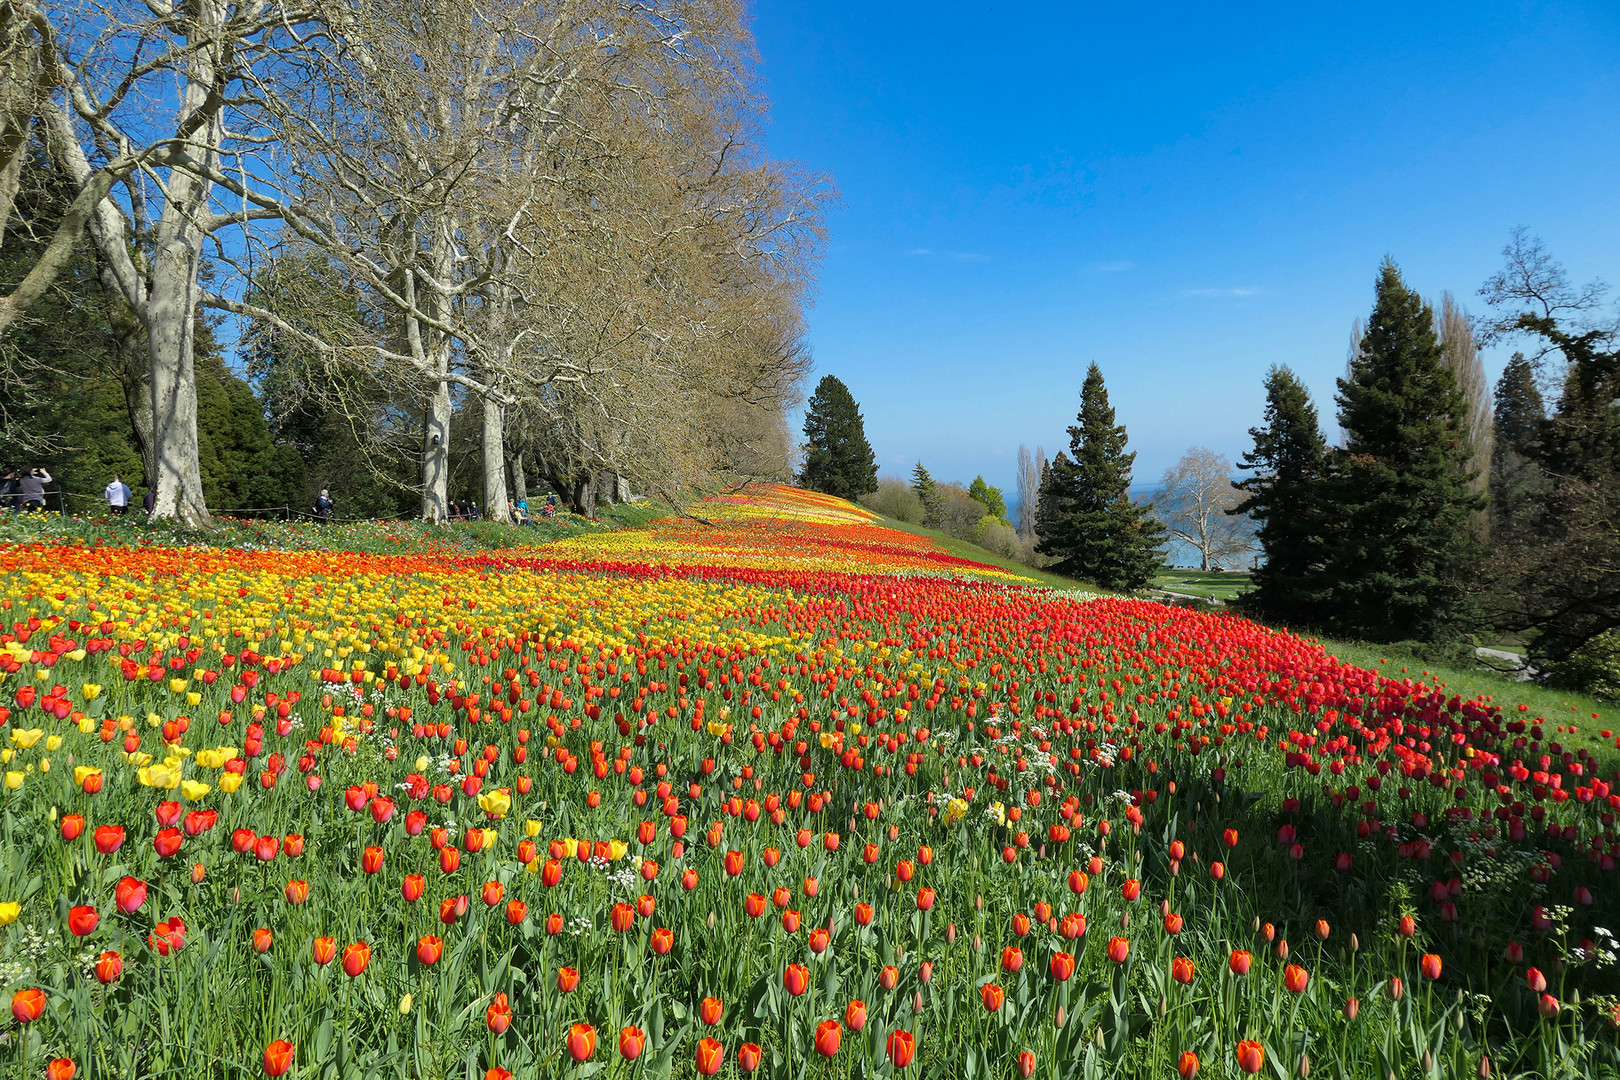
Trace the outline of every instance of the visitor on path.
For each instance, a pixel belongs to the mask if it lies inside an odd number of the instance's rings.
[[[23,512],[45,512],[45,500],[44,485],[53,479],[47,470],[42,467],[36,467],[25,471],[19,482]]]
[[[468,511],[468,516],[471,521],[479,521],[479,510],[476,501],[470,501]]]
[[[550,518],[555,517],[557,512],[557,499],[555,494],[549,494],[542,511],[543,516]]]
[[[113,515],[122,516],[127,514],[132,491],[122,480],[120,475],[116,474],[103,492],[109,504],[110,511]]]
[[[15,469],[6,469],[0,479],[0,505],[10,509],[14,512],[21,510],[20,485]]]
[[[327,489],[322,489],[314,505],[314,516],[317,524],[325,524],[329,522],[335,505]]]
[[[518,498],[513,505],[514,515],[519,525],[529,525],[534,522],[530,514],[526,498]]]

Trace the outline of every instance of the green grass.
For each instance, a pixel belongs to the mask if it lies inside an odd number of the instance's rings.
[[[1156,588],[1223,602],[1229,602],[1250,589],[1251,582],[1248,574],[1228,572],[1207,572],[1192,570],[1166,570],[1155,577],[1153,583]]]

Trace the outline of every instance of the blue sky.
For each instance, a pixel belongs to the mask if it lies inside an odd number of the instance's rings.
[[[1510,228],[1528,225],[1579,280],[1620,277],[1620,3],[1180,4],[996,4],[756,0],[754,28],[772,112],[768,152],[830,173],[841,191],[809,326],[817,374],[836,373],[859,400],[883,472],[907,472],[920,457],[937,478],[1011,484],[1018,443],[1064,449],[1087,363],[1098,362],[1137,456],[1136,482],[1151,483],[1192,444],[1239,456],[1262,415],[1261,378],[1272,363],[1289,363],[1309,384],[1333,438],[1333,379],[1343,371],[1351,321],[1368,313],[1379,260],[1393,255],[1412,286],[1434,299],[1448,289],[1476,314],[1484,308],[1474,291],[1498,268]],[[1493,380],[1507,356],[1486,354]]]

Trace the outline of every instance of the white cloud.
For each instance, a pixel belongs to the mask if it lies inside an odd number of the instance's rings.
[[[1261,290],[1255,287],[1232,287],[1228,288],[1211,288],[1185,289],[1180,292],[1181,297],[1191,298],[1196,297],[1200,298],[1247,297],[1260,294]]]
[[[936,257],[948,259],[958,262],[981,262],[990,260],[991,256],[985,254],[969,252],[942,251],[926,248],[909,249],[905,254],[911,257]]]

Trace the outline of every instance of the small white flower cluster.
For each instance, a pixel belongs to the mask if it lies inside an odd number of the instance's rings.
[[[638,891],[637,883],[639,876],[637,869],[627,865],[608,874],[607,880],[613,885],[623,888]],[[593,864],[598,860],[592,859]]]
[[[587,917],[583,916],[578,916],[569,921],[568,927],[569,933],[574,936],[578,936],[589,931],[592,926],[591,920]]]

